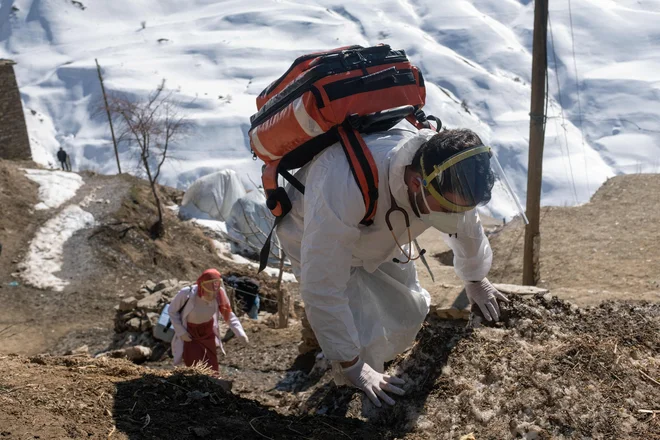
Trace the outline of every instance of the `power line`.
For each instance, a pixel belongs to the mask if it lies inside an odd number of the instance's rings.
[[[642,127],[635,122],[624,118],[587,118],[583,119],[591,122],[602,122],[623,123],[627,123],[632,125],[636,127],[638,131],[650,133],[660,133],[660,130],[655,130]]]
[[[571,166],[570,161],[567,161],[568,156],[566,152],[563,147],[559,132],[563,128],[565,133],[565,128],[560,125],[556,117],[553,118],[557,135],[557,142],[559,146],[564,164],[563,168],[565,173],[565,177],[567,182],[572,182],[572,178],[569,174],[569,170]],[[574,181],[573,184],[574,186]],[[575,194],[575,189],[574,192]]]
[[[569,144],[567,134],[566,123],[564,118],[563,103],[559,78],[554,39],[550,16],[548,22],[552,46],[552,51],[555,69],[555,74],[558,90],[560,117],[562,121],[561,125],[563,129],[566,147],[566,154],[561,147],[561,141],[559,142],[562,153],[568,160],[571,181],[576,205],[578,202],[578,198],[570,154]]]
[[[590,189],[586,159],[586,152],[584,134],[582,120],[582,115],[579,80],[575,51],[575,42],[571,0],[568,0],[569,23],[571,31],[572,51],[576,82],[576,89],[578,105],[579,126],[581,135],[583,153],[583,157],[585,168],[585,175],[588,193],[591,193]]]

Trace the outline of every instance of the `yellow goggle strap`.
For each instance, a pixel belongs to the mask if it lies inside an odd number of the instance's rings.
[[[491,148],[487,146],[481,146],[468,149],[452,156],[440,165],[434,165],[434,171],[426,177],[425,171],[423,155],[420,162],[422,171],[423,185],[442,207],[456,213],[461,213],[474,209],[474,206],[468,207],[457,205],[443,197],[430,183],[443,172],[452,166],[470,157],[483,153],[490,152]]]

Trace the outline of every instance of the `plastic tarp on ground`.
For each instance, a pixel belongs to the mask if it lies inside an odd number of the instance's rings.
[[[246,254],[253,257],[258,255],[272,227],[274,221],[274,217],[266,205],[266,197],[259,191],[251,191],[244,196],[238,199],[234,204],[227,222],[227,228],[228,234],[233,240],[232,251],[236,253]],[[271,248],[272,252],[277,255],[279,250],[278,241],[274,237]],[[271,254],[271,261],[273,257]]]
[[[181,218],[196,218],[217,220],[225,222],[229,219],[233,205],[238,200],[246,195],[246,190],[236,172],[232,170],[223,170],[201,177],[192,184],[185,193],[179,213]]]

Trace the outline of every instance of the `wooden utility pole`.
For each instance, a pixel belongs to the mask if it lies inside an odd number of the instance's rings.
[[[548,0],[535,0],[533,43],[532,80],[530,120],[530,131],[528,169],[528,180],[526,206],[526,213],[529,223],[526,227],[525,233],[523,279],[523,285],[536,285],[540,278],[539,262],[540,244],[540,207],[545,126],[545,87],[547,67],[547,38]]]
[[[100,66],[97,59],[95,60],[97,67],[98,76],[100,81],[103,97],[104,98],[105,108],[109,122],[114,148],[118,169],[118,173],[121,174],[121,170],[118,152],[118,148],[113,126],[112,120],[109,107],[106,93],[101,72]]]

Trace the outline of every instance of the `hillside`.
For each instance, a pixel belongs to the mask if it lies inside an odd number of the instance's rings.
[[[406,393],[392,409],[377,410],[356,391],[329,384],[329,372],[321,376],[292,362],[288,346],[270,346],[262,335],[275,332],[257,326],[247,329],[253,342],[251,347],[228,347],[241,359],[222,363],[222,379],[234,380],[233,391],[227,391],[227,384],[189,370],[163,371],[134,366],[126,361],[79,356],[59,357],[38,356],[32,357],[0,356],[0,430],[2,438],[38,438],[187,439],[202,438],[333,439],[340,438],[371,439],[572,439],[586,438],[632,440],[660,438],[660,421],[652,411],[660,407],[657,378],[660,378],[660,306],[649,304],[634,306],[610,303],[591,309],[578,309],[553,298],[514,299],[504,323],[495,328],[465,329],[465,323],[428,319],[413,349],[393,362],[389,370],[404,375]],[[249,371],[256,380],[248,383],[241,381]]]
[[[0,353],[35,354],[45,352],[61,353],[87,343],[92,352],[107,347],[113,335],[114,308],[122,297],[134,294],[145,281],[175,278],[194,281],[205,268],[215,267],[224,273],[255,274],[257,270],[220,259],[214,245],[201,229],[181,220],[169,209],[165,210],[166,236],[153,241],[149,231],[156,218],[156,210],[147,181],[129,175],[105,176],[87,172],[80,175],[81,186],[72,197],[55,208],[37,209],[39,185],[28,179],[20,165],[34,166],[0,160],[0,199],[4,212],[0,219],[0,242],[3,246],[0,264]],[[93,216],[93,222],[74,230],[67,230],[67,224],[78,209]],[[160,192],[168,206],[181,201],[182,191],[162,186]],[[46,172],[46,178],[79,177],[74,173]],[[256,277],[263,282],[265,291],[277,280],[265,274]]]
[[[461,290],[438,234],[422,236],[437,279],[433,284],[419,267],[421,283],[430,290],[434,304],[414,346],[387,366],[406,380],[406,394],[393,409],[377,410],[356,391],[332,385],[328,362],[315,351],[299,354],[302,325],[293,315],[288,329],[277,329],[268,313],[254,321],[242,318],[251,343],[244,347],[235,338],[226,344],[227,355],[220,358],[220,381],[210,379],[204,371],[174,370],[162,346],[158,356],[140,366],[107,357],[116,339],[128,340],[114,322],[121,299],[135,294],[147,280],[194,280],[202,269],[213,265],[222,272],[255,275],[255,269],[219,257],[209,231],[180,220],[171,209],[166,209],[166,236],[155,240],[149,235],[156,213],[146,182],[131,176],[108,176],[41,170],[32,163],[0,162],[0,201],[6,214],[0,218],[0,304],[0,437],[11,439],[38,438],[167,439],[219,438],[324,439],[343,437],[359,439],[611,439],[660,439],[660,393],[660,303],[657,288],[647,283],[657,275],[657,247],[645,245],[658,239],[652,222],[641,221],[657,215],[660,179],[655,175],[622,176],[610,180],[584,206],[552,209],[543,219],[543,233],[549,236],[542,255],[548,295],[510,295],[512,302],[495,328],[483,327],[474,315],[471,321],[441,319],[437,309],[452,303]],[[512,223],[490,235],[496,256],[491,279],[517,283],[520,270],[508,256],[521,228]],[[274,301],[274,277],[259,274],[265,301]],[[169,206],[181,201],[182,191],[163,186],[158,189]],[[617,234],[623,221],[636,226],[635,234]],[[296,298],[296,283],[284,286]],[[590,252],[594,248],[604,256],[595,259]],[[274,311],[272,302],[261,308]]]
[[[47,0],[0,0],[0,58],[14,59],[35,161],[47,167],[60,145],[70,152],[74,169],[115,174],[116,168],[106,116],[96,111],[101,100],[95,60],[101,64],[108,92],[143,96],[165,78],[194,126],[192,135],[172,148],[178,160],[165,167],[162,183],[184,189],[200,176],[228,167],[240,172],[245,184],[258,180],[260,163],[251,160],[247,136],[250,115],[256,111],[255,97],[301,54],[352,44],[369,45],[385,43],[404,50],[423,71],[428,90],[427,111],[441,118],[447,127],[470,127],[495,148],[521,199],[525,199],[529,115],[532,35],[534,1],[468,0],[439,2],[431,0],[289,1],[236,0],[146,1],[117,0],[110,2]],[[548,88],[550,97],[545,150],[543,204],[560,205],[586,202],[605,179],[619,173],[657,172],[660,124],[657,85],[660,75],[658,50],[660,5],[653,1],[626,0],[601,2],[576,0],[550,3]],[[124,168],[131,169],[132,151],[124,145],[120,153]]]
[[[541,210],[541,279],[540,286],[549,288],[563,298],[585,304],[594,304],[609,298],[644,299],[660,302],[660,249],[657,245],[660,240],[660,229],[656,226],[660,213],[660,174],[619,176],[608,180],[594,195],[589,203],[576,207],[546,207]],[[519,223],[512,223],[490,237],[495,257],[490,277],[493,281],[507,283],[519,283],[522,279],[522,261],[524,237],[524,229]]]

